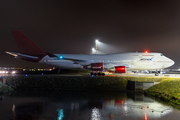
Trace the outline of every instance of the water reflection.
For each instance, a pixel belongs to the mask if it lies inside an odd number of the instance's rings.
[[[53,120],[120,120],[118,119],[127,120],[161,120],[159,119],[167,120],[172,117],[173,120],[178,120],[178,117],[180,117],[180,111],[176,110],[169,106],[165,104],[156,101],[152,99],[141,94],[127,93],[129,94],[123,93],[109,93],[87,92],[15,92],[10,95],[5,95],[0,105],[0,112],[1,120],[6,120],[10,119],[17,120],[36,120],[40,119]]]
[[[99,110],[100,109],[94,108],[92,109],[91,120],[101,120],[101,114]]]
[[[62,120],[64,118],[63,109],[59,109],[59,107],[57,110],[58,114],[57,112],[58,115],[57,120]]]

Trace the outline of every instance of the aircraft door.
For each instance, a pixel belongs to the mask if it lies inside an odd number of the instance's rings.
[[[156,61],[153,61],[153,65],[156,65]]]
[[[131,67],[134,66],[134,61],[131,61]]]

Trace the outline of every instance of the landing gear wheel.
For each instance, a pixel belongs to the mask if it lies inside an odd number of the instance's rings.
[[[90,74],[91,76],[94,75],[92,71]]]
[[[101,73],[97,73],[99,77],[100,75],[101,77]]]
[[[104,72],[103,74],[102,72],[102,76],[105,76]]]

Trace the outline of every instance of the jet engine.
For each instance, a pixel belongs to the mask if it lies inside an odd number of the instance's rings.
[[[126,71],[126,67],[124,66],[115,66],[115,73],[125,73]]]
[[[91,63],[91,70],[96,71],[103,71],[103,63]]]

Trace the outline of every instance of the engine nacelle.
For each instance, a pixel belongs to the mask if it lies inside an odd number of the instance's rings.
[[[125,73],[126,71],[126,67],[124,66],[115,66],[115,73]]]
[[[96,71],[103,71],[103,63],[91,63],[91,70]]]

